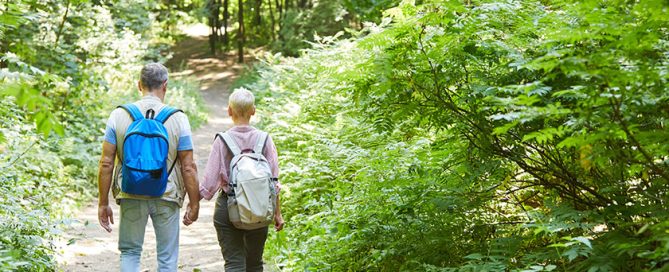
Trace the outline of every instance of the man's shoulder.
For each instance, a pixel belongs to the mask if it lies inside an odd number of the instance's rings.
[[[181,110],[175,107],[173,107],[176,111],[175,113],[171,115],[170,119],[174,120],[176,123],[181,124],[188,123],[188,116]]]
[[[132,105],[136,106],[141,112],[141,105],[142,107],[141,101],[133,101],[135,102],[130,102],[118,105],[112,110],[111,115],[118,115],[122,114],[124,115],[128,115],[128,111],[126,108],[131,105]]]
[[[141,112],[141,107],[140,101],[133,101],[135,102],[124,103],[126,104],[117,105],[111,112],[109,116],[109,121],[116,123],[117,122],[125,122],[132,121],[132,118],[129,112],[125,108],[124,106],[126,106],[130,104],[137,106],[140,110]]]
[[[128,116],[128,113],[124,109],[119,106],[118,106],[111,111],[110,116],[110,120],[112,120],[116,121],[119,117],[124,116]]]
[[[168,130],[171,135],[178,135],[179,137],[186,136],[191,136],[190,124],[187,115],[181,111],[177,111],[170,116],[165,122],[164,125]]]

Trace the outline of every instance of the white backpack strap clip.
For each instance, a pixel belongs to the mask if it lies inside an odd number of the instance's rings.
[[[237,155],[241,154],[241,151],[237,144],[234,140],[229,134],[225,133],[218,133],[217,135],[222,138],[225,143],[233,154],[233,156],[237,156]]]
[[[256,154],[262,154],[264,147],[266,141],[268,136],[268,133],[263,131],[259,131],[259,134],[258,134],[256,143],[254,147],[253,152]]]

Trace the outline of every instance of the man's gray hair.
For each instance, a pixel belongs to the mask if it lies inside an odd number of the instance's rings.
[[[160,88],[162,84],[168,80],[168,72],[166,67],[159,63],[149,63],[144,66],[141,71],[140,82],[143,87],[147,89],[146,91],[152,91]]]

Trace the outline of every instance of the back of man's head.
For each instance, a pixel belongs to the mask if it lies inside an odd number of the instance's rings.
[[[161,88],[164,83],[168,80],[168,72],[166,67],[159,63],[149,63],[144,66],[141,71],[140,79],[140,83],[145,90],[150,92]]]

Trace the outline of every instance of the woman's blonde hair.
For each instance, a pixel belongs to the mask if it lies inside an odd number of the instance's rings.
[[[244,118],[250,118],[252,112],[255,106],[254,105],[255,98],[253,94],[248,90],[244,88],[239,88],[234,90],[232,94],[229,96],[228,107],[230,107],[232,111],[236,116]]]

